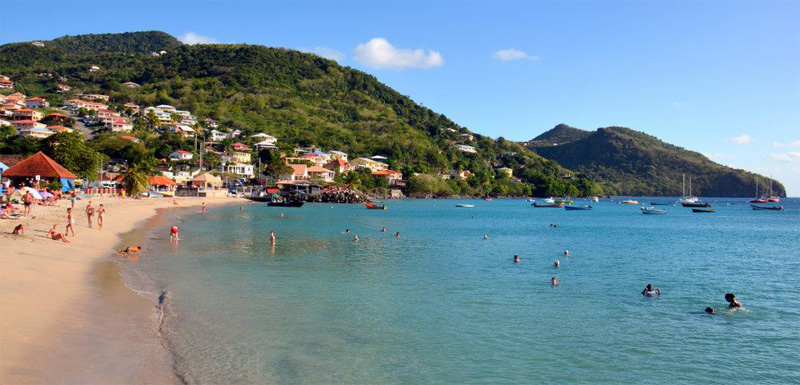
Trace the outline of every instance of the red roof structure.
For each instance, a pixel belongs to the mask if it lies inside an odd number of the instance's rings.
[[[150,185],[166,186],[167,185],[176,185],[177,183],[170,179],[166,177],[158,175],[159,176],[154,176],[150,177],[149,182]]]
[[[77,179],[75,175],[42,152],[39,152],[12,166],[7,170],[3,172],[3,176],[10,177],[24,177],[31,178],[37,175],[44,178],[54,178]]]

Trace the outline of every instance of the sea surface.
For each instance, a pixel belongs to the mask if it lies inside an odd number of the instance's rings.
[[[784,212],[752,211],[745,199],[710,199],[717,213],[696,214],[688,208],[667,206],[666,216],[642,215],[638,206],[602,201],[591,212],[533,207],[523,199],[501,200],[416,200],[386,201],[387,211],[368,210],[361,205],[306,204],[303,208],[273,208],[260,204],[226,206],[177,218],[182,240],[176,245],[169,243],[167,229],[157,229],[148,239],[144,256],[127,264],[128,282],[142,290],[167,293],[160,334],[175,359],[175,371],[189,384],[642,384],[800,384],[800,199],[783,199]],[[746,309],[729,313],[723,296],[733,292]],[[640,293],[648,282],[661,289],[661,298],[644,298]],[[278,237],[274,250],[268,240],[271,229]],[[706,306],[715,307],[721,315],[703,314]],[[641,202],[668,201],[664,198],[640,198]],[[459,203],[475,204],[475,208],[456,208]],[[552,288],[550,278],[557,277],[561,284]],[[512,263],[514,253],[520,255],[521,263]]]

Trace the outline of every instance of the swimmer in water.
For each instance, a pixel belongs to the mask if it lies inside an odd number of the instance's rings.
[[[270,231],[270,245],[274,247],[276,243],[276,238],[274,232],[275,231]]]
[[[519,256],[515,254],[514,257],[514,261],[515,263],[519,263],[520,261],[520,260]]]
[[[381,232],[385,232],[383,233],[387,232],[387,228],[385,227],[384,226],[381,230]]]
[[[712,307],[706,307],[704,311],[708,314],[716,314],[716,312],[714,308]]]
[[[564,256],[566,257],[570,257],[570,252],[567,250],[564,251]]]
[[[205,205],[205,202],[202,202],[202,213],[206,213],[207,211],[207,209]]]
[[[359,240],[359,238],[356,234],[353,239],[353,240],[356,244]]]
[[[645,289],[641,292],[642,295],[646,297],[651,297],[660,296],[660,289],[654,289],[653,285],[651,284],[647,284]]]
[[[736,300],[735,294],[731,293],[727,293],[726,295],[725,293],[725,300],[729,302],[728,308],[742,308],[742,304]]]
[[[551,285],[553,286],[557,286],[558,284],[558,279],[556,277],[552,277],[551,280]]]
[[[554,267],[557,269],[561,268],[560,267],[560,261],[557,260],[556,262],[555,260]]]
[[[483,240],[488,240],[488,235],[483,235]]]
[[[244,207],[242,204],[240,207],[240,212],[243,212],[244,211]]]
[[[170,240],[173,241],[178,241],[179,239],[179,230],[177,226],[172,226],[170,230]]]
[[[396,232],[395,237],[396,238],[400,238],[400,232]]]
[[[350,233],[350,229],[348,229],[350,228],[346,229],[345,233],[348,234]]]

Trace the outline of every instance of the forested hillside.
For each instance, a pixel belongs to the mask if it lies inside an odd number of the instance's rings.
[[[681,194],[682,174],[692,178],[693,191],[694,195],[709,196],[749,197],[754,195],[756,178],[760,178],[762,187],[769,183],[767,178],[742,170],[735,169],[715,163],[699,153],[666,143],[650,135],[623,127],[607,127],[590,132],[560,125],[529,142],[529,147],[544,157],[555,160],[566,167],[602,181],[603,188],[610,194],[639,195],[656,195],[677,196]],[[785,186],[774,180],[772,192],[785,197]],[[563,134],[566,130],[570,133],[568,140]]]
[[[469,170],[475,174],[467,180],[436,183],[431,193],[444,194],[580,195],[600,193],[595,184],[587,178],[562,179],[562,175],[570,173],[555,162],[546,160],[516,143],[475,134],[474,139],[463,143],[458,134],[471,132],[448,118],[418,104],[381,83],[373,76],[314,55],[286,49],[247,45],[183,45],[159,31],[58,38],[39,47],[25,42],[0,46],[0,72],[13,78],[17,89],[31,96],[46,96],[53,105],[77,93],[103,93],[111,96],[112,104],[135,103],[141,106],[168,104],[190,111],[199,117],[210,117],[229,130],[240,129],[245,135],[262,132],[277,136],[282,150],[309,145],[348,152],[352,157],[379,155],[387,156],[391,166],[410,178],[416,173],[447,174],[454,170]],[[503,166],[510,167],[522,183],[506,178],[493,170]],[[74,89],[67,94],[57,92],[56,83],[63,76]],[[476,147],[476,154],[457,151],[455,144],[467,144]],[[121,84],[130,81],[142,84],[140,88],[128,88]],[[148,53],[162,49],[168,52],[158,57]],[[38,73],[51,73],[52,77],[39,78]],[[101,70],[89,72],[90,66],[98,66]]]

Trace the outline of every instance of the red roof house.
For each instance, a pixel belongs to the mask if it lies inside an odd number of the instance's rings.
[[[56,178],[71,179],[77,179],[75,175],[42,152],[39,152],[31,156],[10,167],[10,168],[3,172],[3,176],[8,177],[13,177],[32,178],[38,175],[43,178],[58,179]]]

